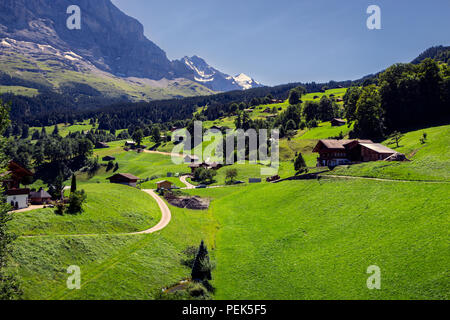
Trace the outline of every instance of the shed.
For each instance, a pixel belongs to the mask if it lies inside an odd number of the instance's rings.
[[[335,118],[331,120],[331,125],[334,126],[342,126],[346,124],[347,122],[344,120],[339,118]]]
[[[157,189],[159,190],[163,189],[166,190],[170,190],[172,189],[172,185],[173,185],[170,181],[164,180],[157,182]]]
[[[39,191],[30,193],[30,202],[34,205],[39,205],[48,204],[51,200],[51,195],[46,191],[42,188],[40,188]]]
[[[137,186],[137,182],[140,178],[128,173],[118,173],[106,179],[110,180],[111,183],[127,185],[132,187],[136,187]]]
[[[99,149],[104,148],[109,148],[109,145],[107,143],[103,142],[98,142],[95,144],[95,148]]]

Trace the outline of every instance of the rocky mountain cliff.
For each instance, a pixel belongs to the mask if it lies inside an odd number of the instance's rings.
[[[84,58],[101,70],[106,71],[118,76],[126,77],[131,76],[159,80],[163,78],[171,79],[188,75],[190,70],[174,68],[173,64],[168,59],[164,51],[144,36],[143,27],[139,22],[123,13],[108,0],[0,0],[0,37],[32,42],[50,46],[65,51],[72,51]],[[81,10],[81,30],[68,30],[66,23],[68,17],[67,8],[75,3]]]

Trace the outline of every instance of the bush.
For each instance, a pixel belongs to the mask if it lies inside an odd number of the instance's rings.
[[[78,191],[71,193],[69,200],[68,213],[73,214],[81,213],[84,211],[83,210],[82,206],[87,197],[85,191],[81,190],[82,191]]]
[[[109,161],[107,165],[106,172],[108,172],[114,168],[114,163],[113,161]]]
[[[196,298],[204,297],[208,297],[209,296],[208,291],[202,283],[191,283],[187,290],[190,296]]]
[[[56,205],[55,214],[62,216],[63,216],[66,210],[66,207],[64,203],[60,202],[59,201]]]

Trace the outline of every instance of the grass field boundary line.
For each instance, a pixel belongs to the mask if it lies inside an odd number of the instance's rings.
[[[378,181],[393,182],[411,182],[432,183],[441,183],[445,184],[446,183],[450,183],[450,181],[441,180],[415,180],[395,179],[379,178],[363,176],[358,176],[338,175],[321,175],[322,178],[328,178],[349,179],[362,179]]]

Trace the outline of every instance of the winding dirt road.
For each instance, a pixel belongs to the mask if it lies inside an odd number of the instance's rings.
[[[155,226],[147,230],[141,231],[142,232],[131,233],[132,235],[139,234],[150,234],[159,231],[163,229],[170,223],[171,219],[171,211],[163,200],[163,199],[158,196],[153,190],[142,190],[154,198],[158,204],[162,214],[160,222]]]
[[[144,153],[157,154],[170,156],[177,157],[184,157],[184,155],[183,154],[179,154],[166,152],[156,151],[148,150],[144,150]]]
[[[181,182],[186,185],[186,188],[184,189],[195,189],[195,185],[193,185],[186,180],[186,179],[190,177],[191,176],[181,176],[180,179]]]

